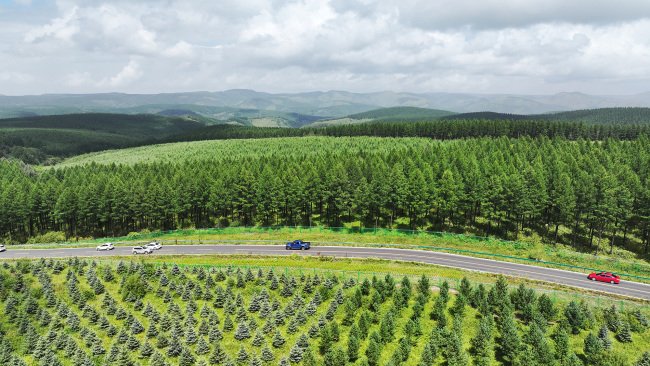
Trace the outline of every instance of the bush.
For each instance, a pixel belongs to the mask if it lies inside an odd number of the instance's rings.
[[[130,297],[134,299],[142,299],[146,295],[147,289],[142,279],[139,275],[130,275],[127,279],[122,289],[122,301],[126,301]]]
[[[44,234],[35,236],[30,238],[27,242],[27,244],[52,243],[58,243],[66,241],[66,237],[64,233],[59,231],[51,231]]]

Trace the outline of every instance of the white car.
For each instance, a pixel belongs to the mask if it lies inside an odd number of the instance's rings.
[[[153,250],[145,246],[137,246],[132,248],[134,249],[132,250],[133,254],[151,254]]]
[[[0,244],[0,252],[6,251],[6,248],[4,244]]]
[[[145,245],[145,247],[147,247],[153,250],[158,250],[162,248],[162,244],[154,241],[155,242],[150,242],[150,243]]]
[[[96,248],[97,251],[104,250],[110,250],[114,249],[114,245],[111,243],[104,243],[100,245]]]

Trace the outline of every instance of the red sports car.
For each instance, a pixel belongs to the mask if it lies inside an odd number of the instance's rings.
[[[596,281],[608,282],[612,284],[619,284],[620,282],[620,277],[611,273],[606,272],[603,272],[599,273],[593,273],[589,274],[588,279],[595,281],[598,280]]]

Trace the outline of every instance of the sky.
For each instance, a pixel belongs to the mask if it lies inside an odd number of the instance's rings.
[[[336,90],[355,92],[391,91],[424,93],[435,92],[499,94],[552,94],[560,92],[579,92],[598,95],[630,95],[650,91],[650,1],[628,0],[294,0],[56,0],[0,0],[0,95],[29,95],[63,93],[156,93],[250,89],[272,93],[289,93]]]

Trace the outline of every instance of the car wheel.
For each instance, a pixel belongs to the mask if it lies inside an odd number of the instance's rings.
[[[301,250],[305,250],[305,247],[303,246],[302,245]]]
[[[134,253],[132,254],[137,255],[137,252],[135,251],[132,252]]]
[[[288,246],[286,246],[286,250],[290,250],[290,247]]]
[[[616,281],[612,280],[611,279],[610,284],[615,284],[615,282]]]

